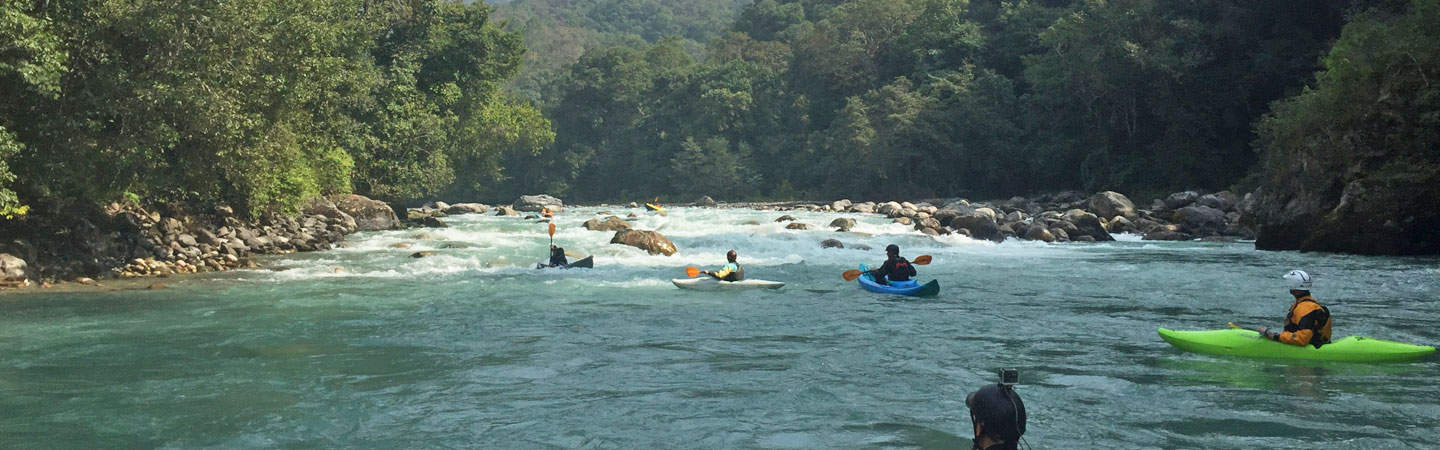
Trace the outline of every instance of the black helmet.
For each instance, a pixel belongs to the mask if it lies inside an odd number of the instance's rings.
[[[727,259],[732,262],[736,261],[738,257],[738,255],[736,251],[732,249],[727,252]]]
[[[984,434],[1000,439],[1008,443],[1016,443],[1026,430],[1026,414],[1023,402],[1010,386],[999,384],[992,384],[983,387],[967,396],[965,403],[969,408],[973,424],[981,426]]]
[[[898,245],[892,244],[888,245],[887,245],[886,249],[885,249],[888,254],[897,254],[899,253],[899,249]]]

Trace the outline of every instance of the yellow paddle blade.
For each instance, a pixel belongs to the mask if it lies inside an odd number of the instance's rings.
[[[1232,328],[1236,329],[1240,329],[1242,327],[1240,327],[1233,322],[1228,322],[1228,325]]]
[[[693,266],[689,266],[685,268],[687,276],[691,278],[697,277],[699,274],[699,269]]]
[[[862,275],[862,273],[860,270],[852,269],[842,273],[842,278],[846,281],[853,281]]]
[[[933,258],[929,255],[922,255],[915,258],[916,259],[911,262],[916,265],[927,265],[931,263]]]

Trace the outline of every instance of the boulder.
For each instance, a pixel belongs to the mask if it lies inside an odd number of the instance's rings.
[[[653,255],[658,254],[669,256],[677,252],[675,245],[666,237],[655,231],[631,229],[627,230],[617,231],[610,241],[611,244],[622,244],[642,249]]]
[[[1136,231],[1135,224],[1123,216],[1116,216],[1106,224],[1106,230],[1111,233],[1132,233]]]
[[[1173,193],[1166,197],[1163,202],[1166,209],[1175,210],[1190,205],[1200,198],[1199,194],[1193,191],[1184,191]]]
[[[786,225],[785,229],[796,230],[810,230],[811,226],[808,224],[800,222],[794,222]]]
[[[377,231],[393,229],[400,227],[400,221],[393,209],[385,203],[362,196],[351,194],[339,198],[334,204],[343,213],[353,218],[355,231]]]
[[[1200,197],[1196,202],[1200,205],[1205,206],[1226,212],[1234,211],[1239,202],[1239,197],[1228,191],[1222,191],[1217,193],[1209,194]]]
[[[449,226],[437,217],[433,216],[427,216],[417,221],[418,224],[423,227],[434,228],[445,228]]]
[[[1037,222],[1031,225],[1024,235],[1023,238],[1027,240],[1035,241],[1054,242],[1056,239],[1054,235],[1043,225]]]
[[[845,211],[852,206],[852,202],[847,199],[842,199],[831,203],[831,209],[838,212]]]
[[[496,216],[518,216],[521,214],[510,206],[496,206]]]
[[[835,218],[828,226],[836,228],[837,231],[846,232],[850,231],[857,223],[855,219],[841,217],[843,218]]]
[[[876,208],[874,203],[870,202],[864,202],[866,203],[855,204],[850,207],[849,210],[858,213],[864,213],[868,214],[876,212]]]
[[[930,236],[938,236],[941,234],[937,229],[931,228],[924,228],[919,230],[923,234]]]
[[[1072,239],[1082,236],[1087,236],[1092,238],[1096,241],[1114,241],[1114,239],[1106,230],[1098,217],[1095,215],[1080,209],[1071,209],[1065,213],[1064,217],[1065,221],[1074,225],[1078,233],[1070,233]]]
[[[27,262],[19,258],[7,253],[0,253],[0,284],[22,284],[26,282],[27,278]]]
[[[434,251],[424,250],[426,251],[419,251],[411,254],[410,257],[413,258],[422,258],[435,255],[437,253]]]
[[[821,248],[844,248],[844,244],[840,241],[835,239],[827,239],[820,242]]]
[[[582,226],[588,230],[597,231],[621,231],[633,228],[632,224],[616,216],[609,216],[602,220],[592,218],[586,221]]]
[[[1095,194],[1089,198],[1089,207],[1093,212],[1100,217],[1112,217],[1121,216],[1129,218],[1136,216],[1135,207],[1132,201],[1122,194],[1112,191],[1104,191]]]
[[[789,215],[783,215],[774,220],[774,222],[780,222],[793,221],[797,220],[797,218],[793,216]]]
[[[563,202],[559,199],[548,195],[540,194],[538,195],[523,195],[512,204],[512,208],[518,211],[533,212],[538,212],[547,207],[551,212],[560,212],[563,208]]]
[[[899,217],[903,208],[899,203],[891,201],[893,202],[887,202],[879,205],[875,208],[875,212],[892,218]]]
[[[1203,205],[1197,206],[1193,205],[1181,208],[1174,213],[1172,221],[1180,225],[1189,232],[1197,234],[1216,234],[1225,229],[1226,225],[1225,213],[1217,209]]]
[[[907,217],[895,217],[892,223],[899,223],[897,224],[907,225],[907,226],[912,224],[912,220]]]
[[[927,229],[938,229],[942,227],[942,225],[937,219],[933,218],[923,218],[915,221],[915,226],[918,231],[923,231]]]
[[[486,205],[478,203],[459,203],[448,206],[442,210],[447,214],[455,215],[464,214],[483,214],[487,212],[489,208]]]
[[[715,207],[719,205],[714,199],[709,196],[704,196],[696,202],[697,206],[706,207]]]

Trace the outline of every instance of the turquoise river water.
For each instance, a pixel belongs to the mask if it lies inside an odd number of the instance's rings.
[[[678,208],[664,218],[638,211],[637,226],[664,232],[681,250],[674,257],[650,256],[633,248],[607,244],[610,234],[579,227],[601,208],[575,208],[559,216],[556,241],[574,253],[596,256],[595,270],[534,270],[548,243],[544,225],[511,217],[454,216],[450,228],[353,234],[344,249],[263,258],[262,269],[165,279],[170,289],[15,293],[0,296],[0,447],[9,448],[767,448],[970,448],[970,422],[963,398],[1005,367],[1018,367],[1030,419],[1026,439],[1034,448],[1403,448],[1436,446],[1440,435],[1440,360],[1395,364],[1288,363],[1183,353],[1159,339],[1155,328],[1212,329],[1236,323],[1278,326],[1289,300],[1280,276],[1295,267],[1316,275],[1315,295],[1334,311],[1336,336],[1356,334],[1429,345],[1440,343],[1440,262],[1433,258],[1385,258],[1255,251],[1250,244],[1142,242],[1130,236],[1105,244],[985,243],[956,236],[932,239],[877,216],[862,217],[856,233],[785,230],[777,212]],[[860,263],[879,264],[886,243],[899,243],[907,256],[934,255],[919,278],[941,280],[940,297],[920,300],[866,293],[839,275]],[[718,267],[731,247],[737,249],[750,277],[788,282],[779,291],[697,292],[672,287],[686,265]],[[831,237],[877,250],[821,249],[817,242]],[[819,228],[841,214],[790,213]],[[409,258],[418,250],[435,250],[435,257]]]

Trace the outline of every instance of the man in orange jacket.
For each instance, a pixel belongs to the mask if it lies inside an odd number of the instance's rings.
[[[1300,270],[1292,270],[1284,276],[1290,286],[1290,293],[1296,298],[1289,308],[1283,331],[1279,332],[1262,327],[1258,330],[1261,335],[1273,340],[1291,345],[1300,346],[1310,345],[1318,348],[1330,342],[1331,334],[1331,317],[1328,308],[1320,304],[1311,296],[1309,291],[1312,286],[1312,279],[1308,273]]]

